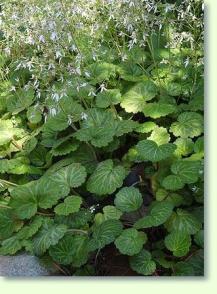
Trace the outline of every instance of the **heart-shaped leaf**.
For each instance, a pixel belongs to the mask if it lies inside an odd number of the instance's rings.
[[[111,194],[118,188],[123,184],[123,181],[126,175],[126,173],[125,169],[121,166],[114,166],[113,161],[109,159],[100,163],[99,163],[96,169],[92,175],[90,177],[87,182],[87,190],[92,193],[94,193],[98,195],[102,195]]]
[[[169,157],[173,154],[176,148],[176,147],[174,144],[170,143],[163,144],[159,146],[158,147],[157,143],[151,140],[143,140],[139,142],[136,147],[138,151],[140,157],[144,160],[149,160],[153,162],[155,162],[160,161]]]
[[[116,194],[114,202],[117,208],[124,212],[131,212],[139,209],[141,206],[143,202],[143,199],[141,194],[137,188],[133,187],[124,187]]]
[[[131,229],[126,229],[122,231],[121,235],[115,240],[115,244],[116,246],[122,254],[125,254],[131,256],[137,254],[141,251],[143,246],[147,240],[147,237],[145,233],[144,232],[140,232],[133,228],[129,228]]]

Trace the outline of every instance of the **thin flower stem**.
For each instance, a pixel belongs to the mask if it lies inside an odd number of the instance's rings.
[[[0,183],[1,183],[13,186],[18,186],[18,185],[12,182],[6,180],[0,179]]]
[[[78,229],[71,229],[67,230],[67,232],[70,232],[75,233],[73,232],[84,233],[82,234],[88,235],[88,232],[84,230]]]
[[[11,207],[6,205],[0,204],[0,208],[11,209],[13,208]]]

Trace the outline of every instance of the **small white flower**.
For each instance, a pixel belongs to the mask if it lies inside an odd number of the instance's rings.
[[[121,57],[121,60],[124,61],[128,59],[127,55],[125,54],[124,53]]]
[[[184,62],[185,69],[188,65],[190,60],[189,57],[187,57]]]
[[[195,192],[194,193],[198,191],[198,187],[197,186],[193,186],[191,190],[193,191],[191,192]]]
[[[60,51],[56,51],[55,56],[56,54],[56,58],[61,58],[62,57],[62,53]]]
[[[86,113],[82,112],[81,115],[81,119],[83,120],[87,120],[88,116]]]
[[[68,122],[67,120],[68,125],[71,125],[72,123],[72,119],[74,118],[70,115],[68,115]]]
[[[53,93],[51,96],[53,100],[55,100],[57,103],[60,99],[60,95],[57,93]]]
[[[52,32],[50,38],[53,42],[54,41],[57,40],[58,37],[56,32]]]
[[[89,72],[85,71],[84,74],[87,78],[91,78],[89,77],[91,76]]]
[[[93,91],[91,91],[88,93],[88,97],[93,96],[95,97],[96,95],[97,94]]]
[[[100,86],[100,92],[106,91],[107,90],[104,83],[103,82]]]
[[[43,35],[40,35],[39,38],[39,42],[45,43],[45,39]]]
[[[12,93],[12,91],[16,91],[16,90],[15,86],[12,86],[10,90]]]
[[[53,117],[54,116],[57,114],[57,110],[55,108],[51,108],[49,111],[51,116]]]

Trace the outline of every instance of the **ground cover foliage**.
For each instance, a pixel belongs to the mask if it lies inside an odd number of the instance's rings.
[[[36,256],[51,269],[58,269],[59,274],[81,276],[143,275],[148,276],[203,276],[204,219],[203,214],[203,45],[203,3],[199,0],[171,1],[124,0],[56,1],[15,0],[1,1],[0,58],[0,247],[0,255],[13,255],[25,251]]]

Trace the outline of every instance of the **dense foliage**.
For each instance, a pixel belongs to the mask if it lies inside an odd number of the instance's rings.
[[[63,275],[125,275],[190,276],[203,275],[203,66],[203,9],[201,0],[170,1],[144,0],[55,0],[22,0],[16,1],[8,0],[1,3],[0,38],[1,50],[0,61],[0,255],[14,255],[24,250],[38,257],[51,268],[57,268]]]

